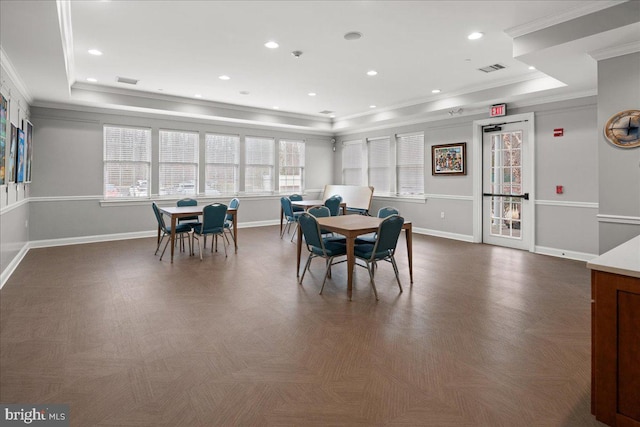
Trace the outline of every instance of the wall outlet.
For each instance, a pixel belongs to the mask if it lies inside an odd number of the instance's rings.
[[[443,219],[445,218],[445,213],[443,210],[440,215],[440,218]]]

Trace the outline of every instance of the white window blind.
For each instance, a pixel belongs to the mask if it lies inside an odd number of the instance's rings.
[[[151,160],[151,129],[132,128],[111,126],[103,126],[104,146],[103,158],[104,162],[104,198],[129,197],[150,197],[149,185]]]
[[[363,185],[363,175],[362,177],[363,165],[362,142],[361,140],[352,141],[344,142],[344,146],[342,152],[342,176],[344,185]]]
[[[397,190],[398,194],[413,195],[419,195],[424,194],[424,133],[415,133],[411,134],[397,135]]]
[[[273,192],[274,188],[274,162],[275,140],[272,138],[256,137],[246,137],[245,142],[245,193],[256,193]]]
[[[189,132],[160,130],[159,137],[159,195],[164,195],[193,196],[197,194],[198,160],[198,145],[199,137],[198,133]]]
[[[374,194],[380,195],[385,194],[389,194],[390,190],[390,137],[369,139],[367,143],[368,163],[368,185],[374,187]]]
[[[205,175],[205,195],[237,194],[239,190],[239,155],[240,139],[238,135],[205,134],[205,166],[206,170]]]
[[[279,191],[285,193],[302,193],[304,189],[305,146],[304,141],[296,140],[285,140],[281,139],[279,142]]]

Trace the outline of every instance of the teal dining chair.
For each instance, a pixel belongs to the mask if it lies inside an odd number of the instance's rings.
[[[205,236],[210,235],[214,238],[211,245],[211,251],[213,252],[215,241],[215,247],[217,252],[218,236],[223,236],[223,243],[225,251],[225,257],[227,257],[227,253],[226,244],[224,238],[224,225],[227,214],[227,205],[217,203],[208,205],[203,208],[202,222],[200,225],[193,227],[193,231],[194,247],[197,239],[201,261],[203,251],[202,242]],[[199,237],[203,238],[201,241]]]
[[[393,207],[383,207],[378,210],[377,217],[380,218],[385,218],[391,215],[399,215],[399,210]],[[371,233],[366,235],[358,237],[355,242],[357,244],[369,243],[374,244],[377,238],[376,233]]]
[[[281,204],[283,211],[283,215],[287,222],[281,233],[281,239],[286,231],[290,232],[291,225],[295,223],[296,224],[298,223],[298,219],[302,212],[294,212],[292,208],[291,200],[287,197],[281,197]],[[297,231],[297,227],[295,227],[291,240],[292,241],[295,236]]]
[[[152,206],[158,225],[158,226],[162,233],[161,239],[158,241],[156,250],[154,255],[156,255],[159,249],[164,238],[167,237],[167,242],[166,242],[160,257],[159,260],[161,261],[164,254],[169,243],[171,239],[167,236],[170,236],[172,231],[170,226],[166,226],[163,216],[155,202],[152,202]],[[192,252],[190,233],[192,229],[190,225],[184,224],[177,224],[175,228],[175,234],[180,236],[182,240],[185,233],[187,235],[187,239],[189,243],[189,249],[191,254]]]
[[[229,244],[228,236],[227,238],[226,234],[230,234],[235,244],[235,236],[232,231],[234,218],[232,214],[227,214],[225,220],[224,225],[225,233],[225,238]],[[238,209],[241,201],[237,198],[233,198],[230,202],[228,206],[229,209]],[[237,221],[237,211],[235,220]]]
[[[394,214],[384,219],[379,226],[375,243],[370,243],[356,244],[354,248],[354,254],[357,260],[359,259],[365,262],[365,266],[356,262],[356,265],[367,268],[370,277],[370,281],[377,301],[378,296],[374,278],[374,266],[379,261],[387,261],[392,264],[397,282],[401,292],[403,291],[400,280],[397,265],[394,256],[399,236],[404,224],[404,218]]]
[[[289,198],[292,202],[297,201],[302,201],[303,199],[302,195],[298,194],[293,194],[289,196]],[[301,206],[292,206],[293,212],[301,212],[305,211],[305,208]]]
[[[331,266],[346,261],[346,259],[335,262],[334,258],[346,255],[346,244],[331,241],[322,237],[320,227],[315,217],[308,212],[304,212],[300,216],[298,220],[309,254],[308,258],[299,281],[301,285],[306,272],[309,268],[312,259],[319,257],[326,259],[326,268],[320,293],[321,295],[327,278],[330,274]]]
[[[338,216],[340,213],[340,205],[342,202],[342,197],[335,195],[325,200],[324,205],[325,206],[330,209],[331,216]]]

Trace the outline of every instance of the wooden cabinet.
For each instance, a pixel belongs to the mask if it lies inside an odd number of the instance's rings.
[[[604,267],[597,259],[587,264],[592,270],[592,380],[591,411],[598,420],[611,426],[620,427],[640,427],[640,276],[633,271],[618,270]],[[640,264],[640,250],[634,253]]]

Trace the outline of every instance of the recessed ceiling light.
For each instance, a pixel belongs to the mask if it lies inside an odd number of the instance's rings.
[[[531,70],[535,70],[537,69],[533,66],[529,66],[528,69]]]
[[[307,96],[309,96],[313,97],[317,95],[315,92],[311,92],[307,94],[309,95]]]
[[[251,93],[248,91],[240,91],[239,93],[242,95],[248,95]]]
[[[359,32],[353,31],[354,32],[349,32],[344,35],[344,39],[349,40],[356,40],[360,39],[363,35],[363,34]]]
[[[332,114],[328,117],[333,118],[337,117],[336,116],[335,114]]]
[[[90,82],[95,83],[98,81],[96,78],[90,78],[92,77],[85,79]]]
[[[372,109],[377,107],[375,106],[377,105],[370,105],[369,108],[373,108]]]
[[[367,75],[372,76],[374,76],[378,74],[378,72],[374,70],[371,70],[367,72]]]
[[[441,92],[441,90],[439,89],[435,89],[431,91],[433,94],[436,94]]]
[[[270,49],[275,49],[279,47],[279,44],[277,42],[273,41],[268,41],[268,42],[264,44],[264,46]]]
[[[277,109],[275,110],[279,109],[279,106],[273,106],[273,109]]]
[[[202,98],[202,95],[200,94],[195,94],[194,96],[197,98]]]
[[[92,49],[88,50],[88,53],[92,55],[99,56],[103,54],[100,50],[95,49]]]
[[[218,79],[225,80],[230,80],[230,77],[226,75],[222,75],[218,77],[220,78]]]
[[[474,32],[470,34],[469,33],[468,38],[470,40],[474,40],[482,38],[484,34],[481,32]]]

